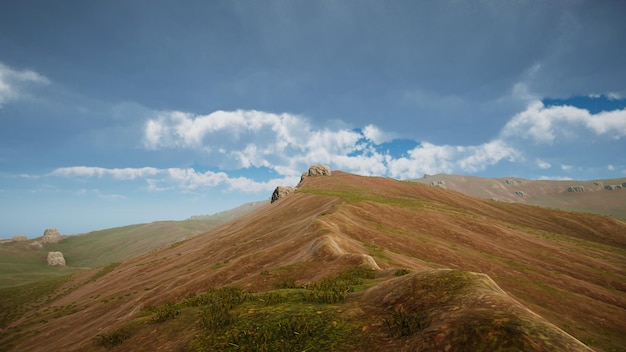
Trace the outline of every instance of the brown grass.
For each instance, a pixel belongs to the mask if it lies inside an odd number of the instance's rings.
[[[112,331],[141,316],[143,307],[181,301],[190,294],[202,292],[214,287],[233,286],[256,291],[268,290],[289,279],[295,279],[295,285],[307,284],[360,265],[377,268],[380,273],[377,286],[360,298],[362,306],[354,312],[371,310],[380,320],[368,321],[363,336],[370,350],[384,350],[389,346],[417,346],[423,342],[434,350],[444,342],[460,342],[475,330],[480,334],[498,336],[508,329],[525,332],[529,339],[519,342],[526,350],[535,345],[539,327],[554,325],[599,351],[620,350],[626,343],[626,224],[609,217],[571,213],[530,206],[482,200],[452,191],[413,183],[334,172],[331,177],[309,177],[296,193],[178,246],[150,253],[124,262],[95,281],[89,281],[96,271],[77,275],[60,289],[74,287],[66,295],[30,312],[1,332],[0,345],[11,346],[10,350],[92,350],[94,337],[106,331]],[[456,285],[439,293],[448,301],[438,302],[440,309],[429,312],[430,319],[442,325],[410,338],[386,336],[380,323],[396,304],[374,305],[368,296],[382,297],[404,287],[426,273],[445,268],[463,272],[483,273],[505,291],[500,293],[491,286],[495,309],[479,299],[482,291],[455,302]],[[546,343],[579,345],[556,327],[552,327]],[[445,316],[446,309],[462,306],[465,301],[476,306],[454,319]],[[191,333],[171,333],[171,346],[184,346]],[[136,338],[147,348],[156,348],[163,338],[152,340],[142,335]],[[52,318],[54,307],[73,305],[72,313]],[[393,275],[397,268],[408,268],[414,273],[397,278]],[[444,328],[452,320],[464,328]],[[408,306],[404,308],[413,311],[420,308],[418,303]],[[419,296],[433,295],[435,291],[424,290]],[[484,318],[493,324],[482,330]],[[538,317],[528,312],[527,308],[543,316]],[[352,319],[365,316],[357,312]],[[427,275],[421,283],[427,286]]]

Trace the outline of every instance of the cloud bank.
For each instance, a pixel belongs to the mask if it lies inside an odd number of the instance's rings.
[[[142,133],[142,147],[149,152],[157,153],[167,150],[199,153],[213,170],[199,171],[193,168],[160,168],[150,167],[128,168],[108,168],[84,166],[63,167],[52,171],[50,176],[69,178],[108,178],[121,181],[143,180],[145,189],[151,191],[182,190],[188,192],[210,188],[216,188],[253,193],[270,191],[280,184],[296,184],[302,171],[313,163],[325,163],[333,168],[364,175],[386,176],[401,179],[419,178],[426,174],[449,173],[476,173],[503,163],[509,165],[524,164],[542,172],[552,169],[568,173],[576,167],[565,162],[556,162],[549,157],[554,148],[566,148],[582,140],[603,140],[607,143],[619,143],[626,135],[626,109],[591,113],[587,110],[571,106],[545,106],[541,101],[531,101],[526,109],[511,118],[493,139],[477,145],[438,145],[424,141],[420,142],[397,139],[395,134],[370,124],[362,128],[318,128],[303,116],[285,113],[280,114],[251,110],[217,111],[207,115],[198,115],[177,111],[154,112],[145,122]],[[236,170],[257,170],[246,176],[234,176]],[[566,178],[569,176],[540,176],[548,178]],[[603,165],[614,170],[615,165]]]

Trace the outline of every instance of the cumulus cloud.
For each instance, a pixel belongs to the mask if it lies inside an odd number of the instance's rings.
[[[318,128],[301,116],[289,114],[277,114],[258,111],[219,111],[206,115],[195,115],[183,112],[156,112],[145,123],[143,133],[143,145],[148,150],[177,149],[199,152],[211,165],[221,171],[199,171],[192,168],[110,168],[79,166],[57,168],[50,175],[61,177],[109,178],[124,181],[141,180],[149,191],[181,190],[187,192],[211,188],[242,192],[268,192],[279,185],[296,185],[301,172],[314,163],[325,163],[333,168],[365,175],[375,175],[406,179],[421,177],[425,174],[448,173],[476,173],[503,162],[521,163],[528,159],[530,163],[543,170],[552,169],[554,164],[567,174],[577,167],[564,160],[559,161],[537,154],[528,154],[527,145],[551,146],[576,140],[583,135],[603,136],[605,140],[619,140],[626,135],[626,109],[593,114],[586,110],[571,106],[556,106],[546,107],[540,102],[531,102],[526,109],[512,117],[495,138],[477,145],[439,145],[423,141],[404,150],[398,150],[393,134],[373,125],[352,129],[344,127]],[[253,177],[233,176],[229,170],[262,169],[271,170],[257,179]]]
[[[539,144],[553,144],[556,140],[563,141],[573,140],[591,132],[597,136],[607,136],[614,139],[619,139],[626,136],[626,109],[591,114],[588,110],[570,106],[556,106],[546,107],[538,100],[529,105],[526,110],[514,116],[504,127],[501,134],[504,139],[519,138]]]
[[[266,167],[273,170],[280,175],[292,177],[298,175],[312,163],[325,163],[335,168],[366,175],[380,175],[401,178],[421,177],[424,173],[475,172],[504,160],[515,160],[520,157],[519,152],[502,140],[495,140],[475,146],[436,145],[425,142],[413,149],[404,151],[403,156],[379,151],[381,144],[394,141],[394,135],[370,124],[361,129],[341,129],[315,128],[308,120],[296,115],[237,110],[230,112],[218,111],[208,115],[196,116],[180,112],[161,112],[146,122],[144,134],[144,145],[147,149],[182,148],[201,150],[211,155],[214,160],[220,160],[222,165],[230,165],[234,168]]]
[[[414,178],[419,177],[425,174],[446,173],[465,172],[475,172],[484,170],[488,166],[493,165],[503,160],[515,161],[521,157],[519,152],[500,140],[496,140],[477,146],[451,146],[447,145],[439,146],[428,143],[424,143],[408,152],[409,157],[393,158],[388,158],[389,172],[390,176],[400,178]]]
[[[18,99],[24,95],[24,86],[31,83],[40,84],[50,84],[49,80],[45,77],[31,70],[16,70],[0,62],[0,108],[9,101]]]
[[[366,138],[376,144],[380,144],[392,141],[396,136],[392,133],[384,132],[374,125],[370,124],[365,127],[362,132],[365,137]]]

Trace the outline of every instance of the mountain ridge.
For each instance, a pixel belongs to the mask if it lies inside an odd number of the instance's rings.
[[[491,320],[488,331],[472,330],[477,336],[497,344],[490,336],[502,337],[506,329],[513,329],[527,351],[526,338],[545,349],[553,343],[564,343],[585,350],[571,335],[600,351],[613,349],[624,345],[626,293],[626,224],[611,217],[574,213],[512,203],[495,202],[444,189],[377,177],[365,177],[334,171],[332,176],[309,177],[290,195],[204,234],[166,248],[125,261],[92,281],[98,270],[81,273],[59,287],[59,298],[35,307],[3,330],[0,341],[13,349],[41,350],[53,347],[69,350],[99,350],[93,345],[96,336],[134,322],[142,327],[119,348],[136,348],[139,341],[152,347],[142,320],[146,307],[181,302],[208,289],[234,287],[263,293],[288,280],[298,289],[355,267],[375,268],[376,278],[368,290],[349,294],[339,323],[360,317],[363,328],[351,333],[367,341],[369,350],[383,350],[391,345],[400,349],[426,342],[434,352],[449,343],[459,350],[464,329],[453,328],[446,312],[456,306],[463,324],[453,326],[472,327],[473,318]],[[381,324],[382,313],[368,318],[362,312],[372,305],[366,298],[377,290],[393,297],[392,273],[404,268],[410,273],[405,279],[433,290],[444,285],[443,297],[453,297],[427,313],[431,322],[441,322],[440,326],[428,326],[408,337],[393,337]],[[533,313],[528,315],[519,311],[497,317],[485,308],[474,311],[470,307],[482,304],[479,296],[456,292],[466,286],[445,286],[451,279],[436,273],[452,269],[462,282],[466,272],[484,273],[510,297],[502,307],[518,302]],[[195,311],[185,311],[182,317],[164,325],[190,323],[183,328],[192,335],[177,335],[163,327],[150,325],[177,348],[189,348],[200,331],[193,323]],[[528,327],[538,324],[555,333],[554,338],[543,340]],[[75,306],[75,312],[52,319],[50,309]],[[387,315],[399,308],[392,303],[372,308]],[[407,308],[419,297],[409,294],[400,303]],[[56,340],[46,339],[36,331],[45,331]],[[11,332],[20,327],[21,335],[11,339]],[[461,297],[458,305],[449,306],[454,297]],[[396,292],[405,292],[401,284]],[[437,303],[437,296],[427,303]],[[476,316],[478,311],[490,314]],[[541,318],[531,318],[536,312]]]

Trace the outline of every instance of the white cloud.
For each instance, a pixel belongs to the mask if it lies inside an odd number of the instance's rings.
[[[109,168],[78,166],[55,169],[50,175],[65,177],[109,177],[116,180],[143,180],[148,191],[181,190],[187,192],[210,188],[247,192],[269,192],[278,185],[296,185],[302,172],[313,163],[325,163],[333,168],[365,175],[379,175],[403,179],[418,178],[425,174],[448,173],[475,173],[503,162],[519,163],[529,158],[541,169],[551,169],[553,165],[545,161],[541,155],[527,155],[529,141],[542,146],[558,144],[568,140],[576,141],[579,136],[585,133],[613,140],[626,136],[626,109],[592,114],[585,110],[570,106],[555,106],[546,108],[541,102],[534,101],[524,110],[511,118],[496,138],[478,145],[440,145],[424,142],[409,150],[383,151],[382,143],[393,142],[394,135],[370,124],[361,129],[344,127],[317,128],[304,117],[285,113],[277,114],[258,111],[219,111],[206,115],[195,115],[183,112],[156,112],[144,125],[144,147],[151,150],[170,149],[186,149],[203,154],[213,167],[220,168],[219,172],[211,171],[201,172],[191,168]],[[260,181],[250,177],[232,176],[229,170],[265,168],[276,174],[270,180]],[[556,163],[564,172],[570,172],[575,168],[563,160]]]
[[[132,180],[143,177],[156,175],[159,171],[158,169],[150,167],[136,168],[115,168],[111,169],[99,167],[75,166],[71,167],[57,168],[50,174],[54,176],[71,177],[100,177],[109,176],[121,180]]]
[[[606,95],[609,100],[618,100],[622,99],[622,96],[619,94],[614,92],[610,92],[606,94]]]
[[[49,80],[45,77],[31,70],[16,70],[9,67],[0,62],[0,108],[9,101],[18,99],[25,94],[22,89],[25,84],[33,83],[38,84],[50,84]]]
[[[212,159],[232,168],[267,167],[285,177],[297,176],[312,163],[328,164],[335,168],[366,175],[381,175],[402,178],[420,177],[425,173],[476,172],[504,160],[518,160],[521,154],[503,140],[495,140],[476,146],[454,146],[425,143],[403,154],[408,156],[399,157],[376,149],[383,143],[393,140],[394,134],[384,131],[373,125],[367,125],[360,131],[346,128],[328,129],[316,129],[303,117],[287,114],[275,114],[256,111],[245,111],[240,110],[230,112],[220,111],[207,115],[199,116],[178,112],[158,113],[156,117],[146,122],[144,134],[144,145],[150,149],[173,148],[184,148],[200,150],[209,154]],[[205,182],[209,184],[217,175],[203,175]]]
[[[573,180],[571,177],[563,176],[540,176],[539,179],[542,180],[551,180],[562,181],[566,181]]]
[[[537,159],[536,162],[538,167],[542,169],[547,169],[551,168],[551,164],[543,160],[539,159]]]
[[[559,141],[571,141],[579,138],[586,133],[592,132],[598,136],[603,135],[616,140],[626,136],[626,109],[603,112],[592,114],[587,110],[571,106],[552,106],[547,108],[538,100],[529,105],[526,110],[516,115],[506,124],[501,133],[501,137],[506,139],[519,138],[532,141],[538,144],[552,144]]]
[[[484,170],[488,166],[496,164],[502,160],[515,161],[521,158],[520,153],[516,150],[501,140],[496,140],[477,146],[466,147],[460,150],[468,154],[458,161],[458,163],[461,169],[466,172],[475,172]]]
[[[420,177],[426,174],[465,172],[471,173],[483,170],[487,167],[498,163],[503,160],[515,161],[521,158],[520,153],[516,150],[500,140],[495,140],[484,144],[476,146],[439,146],[428,143],[424,143],[408,152],[409,157],[393,158],[388,158],[387,162],[390,176],[404,179]]]
[[[375,126],[370,124],[365,127],[362,132],[365,137],[366,138],[376,144],[380,144],[390,142],[395,138],[395,134],[385,132],[381,130]]]
[[[79,196],[94,195],[101,199],[110,200],[121,200],[126,199],[126,197],[122,195],[117,194],[105,193],[102,192],[98,189],[87,189],[83,188],[73,193]]]
[[[209,188],[221,188],[249,193],[270,192],[279,185],[288,185],[295,184],[299,181],[299,177],[288,177],[276,178],[263,182],[256,181],[246,177],[231,177],[223,172],[214,172],[210,171],[200,172],[190,168],[176,168],[160,169],[148,167],[138,168],[110,169],[106,168],[77,166],[78,167],[68,167],[55,169],[49,176],[69,178],[99,178],[108,177],[121,181],[129,181],[136,180],[145,181],[147,190],[157,192],[176,190],[191,191]],[[80,195],[89,192],[97,194],[100,198],[119,199],[120,195],[109,195],[83,189],[78,191]]]

